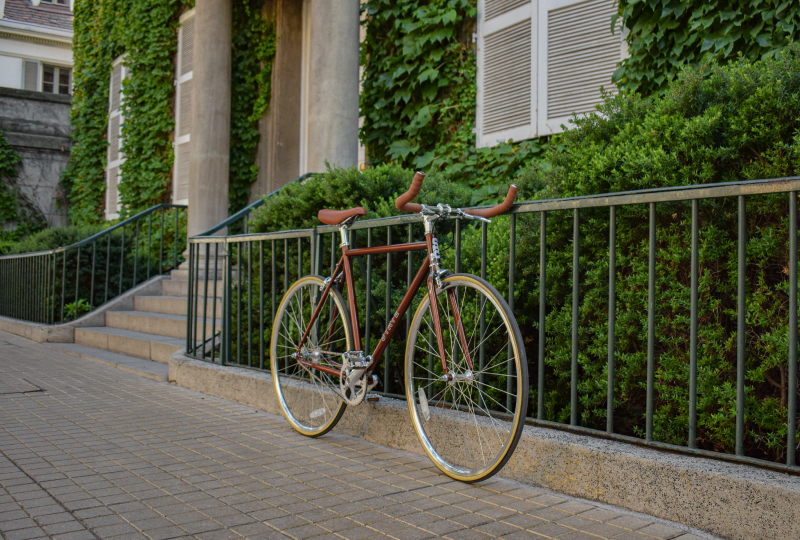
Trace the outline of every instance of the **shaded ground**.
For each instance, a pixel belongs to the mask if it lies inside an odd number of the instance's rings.
[[[466,486],[441,475],[426,458],[333,433],[319,439],[309,439],[293,432],[282,418],[220,399],[142,378],[0,332],[0,535],[9,540],[50,537],[77,540],[103,538],[125,539],[332,538],[358,539],[384,537],[418,539],[442,536],[455,539],[528,538],[647,540],[669,538],[684,540],[713,537],[698,532],[696,536],[666,522],[501,479]]]

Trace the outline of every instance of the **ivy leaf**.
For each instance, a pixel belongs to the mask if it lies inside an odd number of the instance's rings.
[[[427,80],[434,81],[435,78],[438,77],[439,71],[433,68],[429,67],[418,76],[418,81],[423,82]]]
[[[457,19],[457,13],[455,9],[451,9],[446,12],[442,15],[442,22],[446,24],[454,23]]]
[[[422,155],[417,157],[415,161],[415,168],[419,169],[423,169],[427,167],[434,159],[435,155],[433,151],[428,151]]]
[[[401,158],[405,160],[409,154],[416,153],[419,149],[419,144],[413,144],[404,138],[393,142],[389,147],[390,158],[393,159]]]

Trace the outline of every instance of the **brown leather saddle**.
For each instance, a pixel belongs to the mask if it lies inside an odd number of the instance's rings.
[[[318,218],[323,224],[330,225],[338,225],[349,218],[356,216],[364,216],[368,212],[362,207],[357,207],[346,210],[335,210],[323,209],[319,211]]]

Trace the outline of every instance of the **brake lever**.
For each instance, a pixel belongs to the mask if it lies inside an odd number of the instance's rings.
[[[476,216],[469,214],[467,214],[464,210],[460,209],[459,210],[459,217],[466,219],[473,220],[481,221],[482,222],[489,223],[493,222],[489,219],[481,216]]]

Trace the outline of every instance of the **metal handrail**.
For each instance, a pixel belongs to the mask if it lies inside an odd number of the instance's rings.
[[[533,340],[538,332],[538,351],[529,351],[529,361],[536,364],[531,373],[538,399],[531,403],[533,416],[528,418],[529,423],[564,429],[699,456],[717,456],[721,459],[800,474],[795,455],[798,395],[788,391],[785,466],[744,454],[746,387],[744,325],[745,309],[747,197],[772,194],[787,194],[789,212],[788,311],[789,342],[787,388],[797,388],[797,226],[797,197],[800,192],[800,177],[780,178],[638,190],[567,198],[525,201],[514,205],[509,212],[508,303],[514,310],[517,218],[524,214],[537,214],[539,243],[539,276],[529,275],[526,282],[539,289],[539,321],[543,321],[556,306],[547,306],[545,292],[554,285],[547,277],[547,215],[563,221],[560,234],[566,243],[572,237],[571,305],[557,306],[573,313],[569,391],[570,419],[563,425],[544,418],[546,327],[542,323],[529,335]],[[226,267],[221,278],[222,321],[223,329],[218,351],[197,350],[200,339],[199,324],[206,321],[206,301],[201,308],[197,300],[208,298],[209,275],[200,276],[198,265],[190,279],[190,311],[194,304],[194,322],[187,335],[187,353],[199,359],[258,369],[268,369],[264,338],[274,316],[277,301],[295,277],[307,273],[326,274],[323,257],[333,264],[337,258],[338,226],[319,225],[315,228],[228,236],[190,238],[190,260],[197,266],[201,248],[208,257],[225,250]],[[739,206],[732,216],[739,223],[734,233],[738,250],[736,308],[736,430],[735,451],[732,455],[698,448],[697,380],[698,376],[699,201],[735,197]],[[685,446],[660,442],[654,439],[656,344],[656,254],[657,204],[691,203],[691,287],[686,287],[691,301],[691,334],[689,338],[689,428]],[[647,333],[640,346],[647,352],[646,396],[646,409],[642,416],[642,438],[615,432],[614,418],[615,352],[617,221],[618,209],[632,204],[646,209],[643,215],[647,284],[641,293],[647,297],[647,314],[642,314]],[[578,388],[579,310],[582,297],[581,250],[581,210],[608,208],[608,367],[606,431],[580,425]],[[378,238],[377,229],[385,231],[380,239],[392,244],[392,232],[396,228],[394,241],[411,241],[420,215],[405,215],[357,221],[349,229],[351,247],[355,245],[356,235],[369,246]],[[359,310],[374,327],[382,310],[388,324],[392,313],[392,281],[399,277],[390,273],[392,254],[387,254],[385,306],[377,306],[372,295],[373,255],[358,259],[367,290],[365,306]],[[454,236],[455,272],[461,271],[462,234],[467,229],[456,219]],[[487,277],[487,225],[479,227],[481,248],[480,275]],[[401,392],[392,393],[387,368],[384,372],[384,393],[392,397]],[[364,335],[368,351],[371,332]],[[238,261],[235,273],[232,260]],[[562,277],[569,279],[569,270]]]
[[[0,315],[36,323],[53,325],[74,320],[83,315],[82,308],[88,314],[152,276],[162,274],[178,265],[185,237],[178,235],[181,211],[185,214],[187,206],[164,203],[151,207],[89,237],[69,245],[42,251],[0,256]],[[174,215],[174,224],[172,253],[165,253],[165,216],[170,210]],[[132,237],[126,245],[126,228],[132,229]],[[153,225],[153,216],[160,212],[160,224]],[[147,250],[140,263],[140,245]],[[140,241],[140,231],[146,229],[147,236]],[[105,266],[100,260],[105,252]],[[87,277],[86,271],[90,263],[91,271]],[[112,261],[111,250],[117,251]]]
[[[161,203],[145,210],[91,236],[85,239],[70,245],[36,252],[29,252],[18,254],[0,255],[0,260],[39,255],[44,255],[58,253],[86,245],[88,245],[120,228],[134,223],[144,217],[160,209],[168,209],[173,208],[186,209],[187,205],[179,205],[167,203]]]

